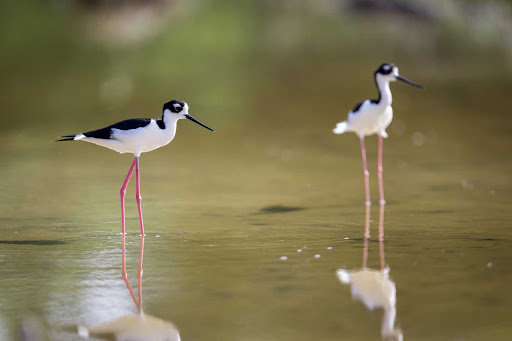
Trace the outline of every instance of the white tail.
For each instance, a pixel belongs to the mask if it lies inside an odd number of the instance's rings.
[[[351,279],[350,272],[344,269],[338,269],[336,272],[337,276],[341,282],[345,284],[349,284],[351,281]]]
[[[345,121],[343,122],[337,123],[336,128],[332,131],[336,134],[342,134],[346,132],[347,130],[347,122]]]

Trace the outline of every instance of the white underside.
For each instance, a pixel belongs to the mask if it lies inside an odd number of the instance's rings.
[[[377,86],[379,90],[379,103],[374,103],[370,100],[365,100],[356,112],[349,112],[347,121],[338,123],[336,127],[333,131],[336,134],[342,134],[346,132],[354,132],[361,138],[370,135],[377,134],[385,138],[387,137],[386,129],[393,119],[392,96],[389,84],[390,79],[377,76],[376,77]]]
[[[373,103],[367,99],[356,113],[350,112],[347,120],[339,123],[333,131],[336,134],[342,134],[346,132],[354,132],[361,138],[365,136],[376,134],[386,138],[388,136],[386,130],[393,118],[393,111],[390,105],[386,106],[378,105]]]
[[[176,125],[177,121],[171,122],[166,122],[166,129],[161,129],[157,124],[155,120],[152,120],[150,124],[144,127],[131,130],[124,130],[114,129],[110,139],[103,139],[87,137],[82,134],[79,134],[73,139],[88,142],[108,148],[121,153],[132,153],[136,156],[140,156],[141,153],[151,151],[166,145],[172,141],[176,132]]]

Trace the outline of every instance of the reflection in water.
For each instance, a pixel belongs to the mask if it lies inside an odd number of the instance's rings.
[[[92,336],[110,340],[153,341],[180,341],[179,330],[171,323],[149,315],[144,314],[142,308],[142,285],[144,241],[144,234],[141,237],[137,280],[138,284],[137,297],[131,286],[127,276],[126,265],[126,239],[125,234],[122,234],[122,277],[138,312],[136,315],[125,315],[111,321],[94,326],[79,326],[78,331],[79,335],[85,338]]]
[[[351,285],[352,298],[362,301],[365,306],[370,310],[377,308],[384,308],[384,313],[381,331],[381,335],[383,339],[403,340],[403,335],[401,329],[394,327],[396,315],[396,289],[395,284],[389,277],[390,267],[385,267],[384,248],[384,205],[381,205],[379,215],[379,240],[380,270],[375,270],[367,268],[367,263],[370,232],[370,207],[366,206],[364,242],[362,261],[362,269],[349,271],[344,269],[337,270],[337,276],[342,283]]]
[[[138,277],[137,275],[138,283],[138,299],[136,298],[127,276],[126,265],[126,237],[124,233],[122,235],[122,277],[124,281],[137,308],[138,313],[142,315],[142,275],[143,271],[142,267],[144,246],[144,234],[141,235],[141,239],[139,259],[138,272]]]
[[[114,320],[96,326],[88,327],[79,327],[79,332],[80,336],[85,337],[93,336],[99,338],[110,340],[150,341],[180,341],[179,333],[176,327],[171,323],[149,315],[139,314],[141,315],[126,315]]]

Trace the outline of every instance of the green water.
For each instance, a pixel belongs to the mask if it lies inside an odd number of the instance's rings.
[[[403,75],[426,86],[424,91],[402,84],[392,84],[395,117],[384,143],[384,180],[387,203],[383,218],[385,263],[396,289],[396,317],[394,328],[401,331],[404,340],[508,340],[512,332],[510,317],[512,272],[511,229],[512,172],[510,110],[507,100],[512,90],[509,67],[502,55],[487,52],[471,57],[459,51],[433,56],[409,51],[402,55],[396,46],[381,51],[382,57],[357,59],[315,40],[315,52],[301,50],[283,58],[239,42],[264,36],[247,22],[241,31],[236,31],[210,48],[223,50],[214,56],[199,52],[179,70],[163,63],[168,57],[182,66],[180,57],[165,50],[155,54],[159,42],[174,47],[177,38],[161,37],[124,58],[121,53],[101,54],[73,46],[58,68],[51,57],[55,51],[40,48],[42,65],[29,61],[28,54],[19,54],[20,61],[38,64],[29,74],[6,48],[0,85],[6,95],[0,103],[2,115],[0,181],[0,340],[18,339],[20,326],[38,331],[43,340],[79,340],[76,325],[97,325],[137,311],[121,276],[121,249],[119,191],[132,158],[83,142],[53,143],[54,137],[101,127],[132,116],[159,116],[161,103],[174,97],[188,101],[193,116],[216,130],[214,134],[189,122],[180,121],[176,138],[169,146],[141,156],[141,191],[146,233],[142,295],[144,312],[175,324],[183,340],[380,340],[383,309],[368,310],[336,276],[337,269],[361,270],[364,253],[365,205],[359,144],[355,134],[336,136],[330,132],[357,101],[374,95],[371,73],[384,57],[397,63]],[[380,271],[376,165],[377,138],[366,138],[372,199],[368,267]],[[133,178],[126,197],[128,274],[135,287],[140,240]],[[114,74],[129,75],[135,88],[124,102],[104,102],[97,89]],[[187,25],[177,33],[198,34]],[[201,34],[209,25],[198,23]],[[189,55],[195,49],[181,44]]]
[[[269,114],[228,129],[215,124],[213,116],[195,115],[217,129],[215,134],[182,121],[176,139],[171,145],[141,157],[143,207],[146,227],[143,287],[143,305],[145,312],[176,324],[183,340],[217,339],[222,340],[294,340],[379,339],[382,310],[368,311],[361,302],[352,299],[349,287],[338,282],[335,270],[361,268],[364,226],[363,186],[357,139],[354,135],[335,136],[329,133],[337,115],[305,118],[302,122],[294,121],[294,109],[282,112],[275,128]],[[385,260],[396,287],[397,326],[403,331],[404,339],[441,339],[452,340],[507,339],[511,331],[508,310],[512,302],[507,290],[512,280],[510,246],[511,161],[507,154],[512,146],[504,121],[483,119],[479,108],[460,99],[453,100],[451,112],[427,112],[427,107],[436,107],[435,91],[420,92],[395,84],[397,122],[405,126],[411,116],[417,120],[400,135],[391,125],[390,137],[384,144],[385,188],[388,201],[385,211]],[[79,324],[97,324],[136,311],[120,276],[121,245],[118,191],[131,159],[85,143],[52,144],[41,134],[19,143],[19,150],[7,156],[8,166],[3,168],[2,204],[4,215],[0,229],[1,304],[2,339],[9,339],[16,322],[28,314],[38,316],[54,338],[77,339],[68,329]],[[136,279],[139,237],[133,186],[127,194],[128,263],[129,277]],[[378,206],[374,204],[371,211],[372,220],[368,267],[379,269],[377,237]],[[375,169],[376,137],[368,138],[370,166]],[[412,132],[424,132],[424,145],[412,144]],[[375,175],[371,179],[373,200],[377,197]],[[401,108],[405,97],[409,97],[409,107]],[[266,98],[267,105],[279,105]],[[500,99],[488,98],[489,104]]]

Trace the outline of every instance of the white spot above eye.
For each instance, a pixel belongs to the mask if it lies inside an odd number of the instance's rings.
[[[181,105],[177,104],[172,105],[174,106],[174,107],[177,111],[181,110]]]
[[[384,65],[383,68],[385,71],[389,71],[390,70],[390,66],[388,65]]]

